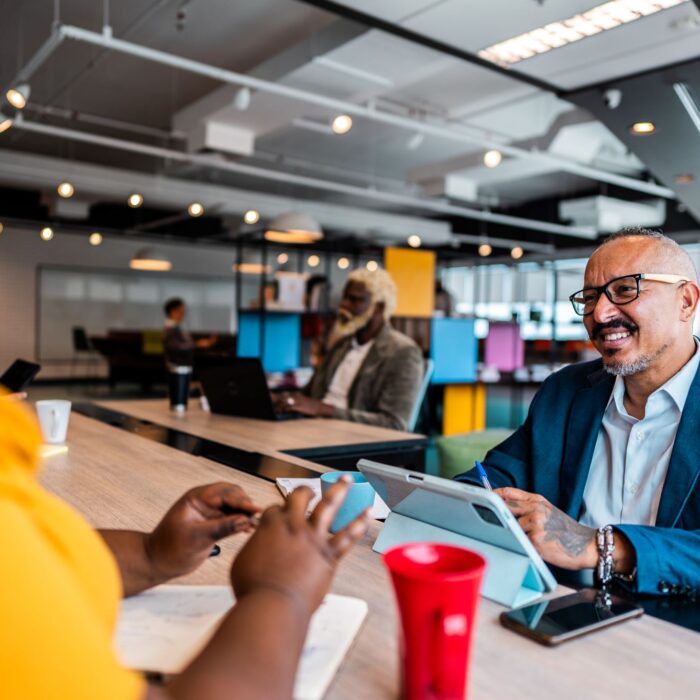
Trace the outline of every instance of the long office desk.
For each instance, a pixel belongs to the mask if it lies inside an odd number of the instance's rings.
[[[96,402],[97,406],[234,447],[266,453],[281,452],[310,460],[331,467],[344,469],[353,468],[360,456],[396,465],[406,465],[419,470],[424,468],[424,450],[428,440],[423,435],[335,419],[305,419],[269,421],[214,414],[202,410],[197,400],[190,400],[187,413],[179,415],[170,411],[167,400],[148,400],[106,401]]]
[[[700,684],[700,634],[647,616],[553,648],[542,647],[501,627],[497,619],[502,607],[483,598],[479,610],[471,669],[470,700],[511,700],[515,698],[545,700],[639,700],[665,698],[696,698]],[[185,490],[199,484],[220,480],[237,482],[262,506],[281,502],[281,497],[271,482],[237,471],[73,413],[68,436],[69,453],[46,460],[41,478],[44,485],[77,508],[95,527],[151,529],[166,510]],[[361,597],[369,603],[369,615],[328,692],[329,700],[392,700],[398,697],[398,626],[392,591],[379,555],[370,549],[381,525],[374,522],[366,538],[353,549],[339,567],[332,589],[336,593]],[[243,536],[222,542],[222,555],[203,564],[198,571],[178,581],[184,584],[228,584],[231,559],[244,541]]]

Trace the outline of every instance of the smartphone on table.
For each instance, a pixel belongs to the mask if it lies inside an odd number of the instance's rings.
[[[23,392],[42,367],[38,364],[26,361],[21,359],[16,359],[12,364],[0,377],[0,384],[13,393]]]
[[[500,619],[502,625],[520,634],[546,645],[555,645],[568,640],[623,621],[641,616],[644,610],[637,604],[603,590],[593,589],[583,589],[576,593],[537,603],[502,613]]]

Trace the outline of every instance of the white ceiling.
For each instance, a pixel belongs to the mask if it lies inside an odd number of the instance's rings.
[[[205,124],[234,128],[250,135],[254,153],[244,157],[234,144],[217,148],[221,160],[266,167],[272,171],[312,177],[469,206],[513,207],[544,198],[567,197],[600,187],[596,180],[567,172],[555,164],[506,157],[502,166],[490,171],[480,162],[487,143],[539,149],[576,163],[640,178],[642,166],[599,121],[565,100],[516,79],[404,39],[335,16],[294,0],[152,0],[123,0],[110,2],[110,18],[115,37],[287,86],[469,135],[469,143],[430,133],[414,149],[416,130],[358,116],[350,133],[339,137],[326,131],[335,110],[260,90],[253,92],[250,108],[242,112],[231,105],[237,87],[115,52],[68,41],[32,76],[32,99],[25,118],[38,121],[37,106],[52,106],[125,123],[108,128],[72,118],[43,117],[44,122],[76,130],[186,150],[186,137]],[[343,4],[471,53],[492,43],[590,8],[591,0],[490,0],[489,4],[457,0],[346,0]],[[675,28],[678,21],[698,11],[691,5],[684,5],[517,64],[516,69],[567,88],[689,56],[700,44],[699,30]],[[167,159],[127,154],[115,149],[13,129],[0,136],[0,149],[23,151],[87,163],[130,168],[143,174],[205,179],[202,168],[174,167]],[[3,21],[0,27],[0,85],[10,84],[17,70],[50,34],[53,0],[3,2]],[[94,30],[102,28],[101,4],[85,0],[62,0],[60,21]],[[313,191],[314,198],[361,208],[369,206],[362,199]],[[278,192],[281,184],[251,178],[250,190]],[[143,126],[161,131],[163,139],[136,132]],[[307,198],[310,193],[297,183],[286,189]],[[473,198],[447,193],[472,188]],[[447,188],[447,178],[459,178],[460,188]],[[245,187],[245,176],[235,175],[236,187]],[[527,232],[519,228],[512,237],[527,237]]]

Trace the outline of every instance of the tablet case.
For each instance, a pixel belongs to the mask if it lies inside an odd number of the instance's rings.
[[[527,557],[464,535],[458,534],[391,511],[373,547],[374,551],[382,553],[395,546],[411,542],[422,541],[444,543],[460,546],[476,551],[487,560],[487,566],[482,585],[482,596],[508,607],[518,607],[537,600],[545,592],[545,587],[539,575]]]

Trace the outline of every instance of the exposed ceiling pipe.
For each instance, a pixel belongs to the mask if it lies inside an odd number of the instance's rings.
[[[96,45],[224,82],[322,106],[334,111],[362,117],[378,122],[465,144],[478,145],[485,149],[497,149],[506,155],[539,161],[573,174],[637,191],[673,199],[676,194],[670,189],[659,185],[612,173],[537,151],[532,151],[489,140],[440,125],[435,125],[409,117],[403,116],[314,93],[304,90],[228,70],[115,38],[108,32],[101,34],[71,25],[61,25],[57,30],[63,37]]]
[[[461,217],[553,234],[594,239],[598,235],[593,227],[571,226],[467,208],[442,202],[409,196],[290,173],[279,172],[232,161],[219,160],[208,156],[195,154],[83,132],[45,124],[29,122],[20,114],[15,122],[14,128],[86,143],[188,163],[212,169],[239,173],[268,180],[290,183],[315,189],[396,205],[429,211],[440,214]]]

